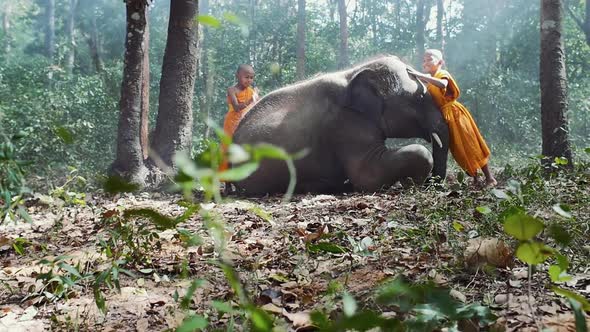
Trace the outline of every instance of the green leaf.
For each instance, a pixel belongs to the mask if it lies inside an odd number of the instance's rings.
[[[192,315],[188,317],[182,322],[182,323],[176,330],[176,332],[193,332],[197,330],[204,330],[208,325],[208,320],[203,317],[199,315]]]
[[[560,165],[568,165],[569,161],[565,158],[561,157],[556,157],[554,160],[555,164]]]
[[[569,299],[572,299],[578,302],[581,306],[584,311],[590,311],[590,302],[583,296],[575,292],[555,286],[551,286],[551,289],[557,294],[565,297]]]
[[[205,281],[202,279],[195,279],[191,284],[187,290],[186,294],[183,297],[181,301],[181,308],[185,309],[189,308],[192,297],[197,288],[201,287],[204,283]]]
[[[453,221],[452,226],[457,232],[462,232],[464,230],[464,226],[460,223],[457,221]]]
[[[269,314],[259,308],[254,306],[250,305],[246,307],[247,314],[249,314],[249,318],[253,325],[253,331],[263,331],[265,332],[272,331],[273,323],[272,319]]]
[[[491,191],[497,198],[504,199],[510,199],[510,195],[509,197],[504,191],[496,189],[492,189]]]
[[[570,298],[569,301],[573,311],[574,311],[576,330],[578,332],[588,332],[588,327],[587,323],[586,316],[582,310],[581,311],[582,307],[581,303],[575,300]]]
[[[588,154],[590,154],[590,147],[588,147],[583,150]]]
[[[570,275],[567,274],[567,271],[563,270],[560,266],[556,265],[551,265],[548,270],[548,274],[550,275],[551,281],[555,283],[568,281],[572,279]]]
[[[64,143],[69,145],[74,143],[74,138],[70,130],[62,126],[58,127],[57,126],[54,130],[55,133]]]
[[[343,303],[343,311],[346,316],[353,316],[356,312],[357,308],[357,304],[354,298],[347,292],[345,292],[342,297]]]
[[[125,192],[133,192],[139,190],[139,185],[130,183],[117,176],[112,176],[107,178],[103,185],[105,192],[112,194],[120,193]]]
[[[551,248],[547,247],[542,243],[538,242],[524,242],[519,245],[516,251],[516,256],[522,261],[528,264],[533,265],[539,264],[545,261],[553,252]]]
[[[489,207],[485,206],[480,206],[476,208],[477,209],[475,210],[484,215],[491,213],[491,209]]]
[[[258,161],[265,159],[274,159],[285,160],[290,159],[289,154],[282,148],[270,144],[262,143],[256,145],[252,147],[252,156],[253,160]]]
[[[338,253],[346,253],[347,251],[346,249],[336,244],[335,244],[328,242],[320,242],[316,244],[308,244],[307,247],[308,250],[313,253],[320,252]]]
[[[66,263],[65,263],[61,262],[63,263],[58,264],[59,267],[73,275],[79,278],[82,278],[82,276],[76,268]]]
[[[203,242],[202,238],[198,235],[193,233],[188,230],[184,229],[177,229],[178,234],[179,233],[181,241],[185,243],[186,247],[192,247],[197,246],[202,244]]]
[[[226,302],[217,301],[213,300],[211,304],[213,308],[222,313],[234,313],[235,311],[230,303]]]
[[[508,234],[514,237],[519,240],[524,241],[530,240],[542,231],[545,225],[539,220],[526,214],[522,213],[515,213],[505,218],[504,224],[504,231]]]
[[[164,230],[171,229],[175,228],[178,222],[174,219],[165,216],[154,210],[146,208],[141,209],[135,209],[125,210],[123,214],[125,218],[140,217],[146,218],[156,225],[156,228]]]
[[[213,28],[217,28],[221,27],[221,22],[217,19],[214,17],[210,15],[198,15],[197,18],[197,20],[200,24],[209,26]]]
[[[563,204],[556,204],[551,208],[558,214],[563,217],[570,219],[572,218],[570,206]]]
[[[243,180],[249,176],[257,170],[259,166],[259,162],[249,162],[244,164],[237,166],[221,172],[218,175],[220,180],[225,181],[230,181],[230,182]]]
[[[551,224],[549,227],[549,233],[552,238],[559,244],[563,246],[566,246],[570,244],[573,239],[572,237],[563,226],[556,224]]]

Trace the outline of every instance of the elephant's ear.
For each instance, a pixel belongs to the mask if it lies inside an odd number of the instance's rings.
[[[353,110],[363,114],[372,121],[378,123],[382,114],[384,101],[382,95],[381,97],[376,86],[377,82],[377,73],[370,69],[363,69],[354,75],[349,84],[347,94],[347,107]]]

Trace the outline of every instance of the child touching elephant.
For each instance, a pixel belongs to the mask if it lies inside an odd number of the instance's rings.
[[[237,68],[236,75],[237,83],[229,87],[227,91],[227,100],[229,109],[225,117],[223,128],[226,135],[232,137],[242,118],[259,98],[258,89],[251,86],[253,82],[255,73],[253,67],[247,64],[242,64]],[[220,166],[220,170],[226,170],[228,167],[228,163],[225,159]]]
[[[423,62],[423,70],[429,74],[419,73],[408,66],[408,72],[428,84],[428,90],[434,101],[441,111],[445,120],[449,126],[450,140],[449,148],[454,158],[462,169],[474,178],[475,183],[478,183],[477,172],[481,168],[485,177],[486,186],[495,186],[497,182],[490,170],[488,164],[490,151],[470,113],[465,106],[457,101],[460,94],[459,87],[448,71],[441,69],[444,62],[441,50],[429,49],[425,51]]]

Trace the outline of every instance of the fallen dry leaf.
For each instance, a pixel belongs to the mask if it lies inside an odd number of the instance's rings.
[[[292,325],[296,328],[308,327],[313,326],[310,315],[311,314],[307,311],[292,313],[287,312],[284,308],[282,314],[294,324]]]
[[[575,322],[575,318],[573,314],[563,314],[555,316],[547,316],[543,317],[543,323],[544,327],[552,331],[557,332],[575,332],[576,330]],[[586,324],[588,329],[590,329],[590,318],[586,316]]]
[[[513,255],[512,251],[503,241],[496,238],[477,238],[469,240],[469,241],[464,253],[465,264],[470,268],[477,268],[487,264],[497,267],[505,267],[512,266],[513,262]]]

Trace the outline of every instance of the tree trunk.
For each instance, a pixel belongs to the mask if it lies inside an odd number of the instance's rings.
[[[163,60],[162,75],[160,85],[159,106],[155,131],[151,144],[154,155],[150,154],[155,163],[160,166],[174,167],[173,158],[176,153],[183,150],[190,150],[192,139],[192,128],[193,122],[192,105],[197,66],[198,53],[197,42],[198,29],[195,19],[198,13],[198,1],[176,0],[171,0],[169,24],[167,41]]]
[[[431,0],[417,0],[416,21],[416,29],[415,33],[416,51],[416,64],[419,69],[421,66],[422,60],[425,50],[425,35],[424,37],[425,28],[429,19],[432,6]]]
[[[416,26],[415,34],[416,52],[416,58],[415,62],[417,67],[420,68],[419,63],[421,63],[424,52],[425,51],[424,46],[424,28],[423,24],[424,20],[424,2],[427,0],[418,0],[417,3],[416,18],[415,22]]]
[[[70,4],[67,23],[66,29],[68,41],[68,47],[66,59],[66,70],[68,75],[72,77],[75,58],[75,38],[74,33],[75,19],[75,15],[77,4],[77,0],[70,0]]]
[[[541,43],[540,66],[541,107],[542,129],[542,154],[550,158],[549,163],[556,157],[564,157],[570,161],[569,165],[572,166],[572,154],[568,138],[568,125],[566,117],[567,103],[567,84],[565,66],[565,55],[562,34],[562,5],[560,0],[541,0]]]
[[[142,67],[141,101],[140,131],[140,143],[142,152],[143,160],[148,159],[149,149],[149,141],[148,137],[149,125],[149,113],[150,79],[149,49],[149,26],[148,13],[146,13],[146,18],[144,41],[144,57]]]
[[[45,49],[47,58],[50,59],[50,62],[53,63],[55,51],[55,0],[46,0],[45,15]]]
[[[201,61],[200,65],[202,76],[201,78],[204,86],[205,93],[200,95],[200,111],[204,119],[207,120],[211,117],[210,112],[210,106],[213,94],[213,72],[210,67],[211,67],[209,56],[209,47],[207,28],[203,26],[201,30],[201,35],[200,37],[201,41],[200,47]],[[199,2],[201,6],[199,10],[200,14],[205,15],[209,15],[209,0],[203,0]],[[209,139],[211,132],[208,120],[206,122],[204,137],[205,140]]]
[[[4,11],[2,17],[2,25],[4,34],[4,38],[3,53],[5,57],[6,62],[9,56],[10,56],[12,40],[11,39],[10,23],[11,7],[11,3],[10,1],[5,4]]]
[[[97,73],[101,73],[103,69],[103,62],[100,53],[100,48],[99,37],[96,19],[96,15],[91,15],[91,30],[87,37],[87,41],[89,48],[91,57],[93,61],[94,66]]]
[[[297,59],[296,76],[299,81],[305,78],[305,59],[306,27],[306,0],[298,0],[298,9],[297,32]]]
[[[438,48],[442,51],[444,50],[443,24],[444,8],[443,0],[437,0],[437,15],[436,36],[436,43]]]
[[[585,14],[583,20],[579,18],[578,17],[569,6],[566,6],[568,11],[578,26],[582,31],[585,35],[586,42],[589,47],[590,45],[590,0],[586,0],[585,3]]]
[[[338,0],[338,7],[340,26],[340,37],[339,68],[341,69],[346,67],[349,65],[348,44],[348,36],[347,15],[347,11],[346,4],[345,0]]]
[[[126,0],[127,21],[123,78],[121,90],[120,113],[117,141],[117,153],[115,162],[111,165],[110,174],[119,176],[126,181],[144,187],[148,171],[144,163],[140,141],[142,98],[142,92],[145,54],[148,50],[145,42],[147,23],[146,17],[147,13],[147,6],[143,0]]]

